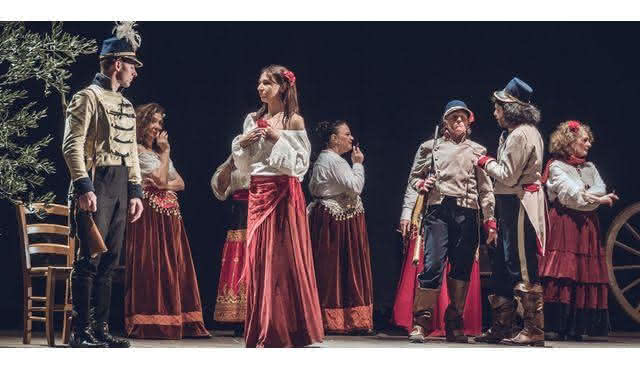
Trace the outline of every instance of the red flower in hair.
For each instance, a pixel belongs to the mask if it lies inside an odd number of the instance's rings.
[[[577,131],[581,125],[582,124],[578,121],[572,120],[568,122],[568,126],[571,131],[573,132],[577,132]]]
[[[294,85],[296,80],[296,78],[293,72],[288,70],[282,73],[285,78],[289,81],[291,85]]]

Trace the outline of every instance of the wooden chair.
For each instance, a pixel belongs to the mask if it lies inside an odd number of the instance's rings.
[[[34,203],[32,209],[28,209],[22,204],[16,205],[23,270],[24,302],[24,321],[23,344],[30,344],[32,335],[32,321],[45,322],[47,344],[52,347],[56,346],[53,325],[53,313],[62,311],[64,319],[62,340],[64,344],[68,344],[70,335],[72,311],[70,290],[71,286],[70,275],[74,258],[75,240],[69,237],[69,226],[65,225],[44,223],[27,223],[27,215],[32,214],[39,210],[45,211],[47,215],[54,215],[66,217],[68,225],[69,210],[67,206],[52,204],[47,207],[41,203]],[[41,254],[65,256],[66,263],[62,266],[42,266],[36,267],[32,266],[32,257],[36,254]],[[37,234],[58,235],[68,242],[66,244],[46,243],[31,243],[29,237]],[[45,296],[34,296],[32,290],[33,278],[46,278]],[[58,280],[65,280],[64,304],[55,304],[55,288]],[[44,316],[33,314],[36,312],[43,312]],[[39,303],[35,307],[33,303]]]

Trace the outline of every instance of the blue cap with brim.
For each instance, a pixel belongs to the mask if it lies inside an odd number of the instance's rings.
[[[533,91],[532,87],[523,81],[516,77],[514,77],[506,86],[503,90],[494,92],[494,97],[498,100],[502,102],[511,103],[517,103],[525,105],[530,103],[531,98]]]
[[[472,112],[463,101],[459,100],[452,100],[445,106],[445,110],[442,116],[442,120],[444,121],[445,117],[449,114],[455,111],[459,110],[463,110],[467,112],[469,117],[469,118],[473,116]]]
[[[100,54],[100,59],[103,59],[111,57],[115,58],[119,57],[124,59],[129,62],[136,65],[138,68],[143,66],[143,64],[137,57],[132,45],[125,40],[114,37],[102,41],[102,48]]]

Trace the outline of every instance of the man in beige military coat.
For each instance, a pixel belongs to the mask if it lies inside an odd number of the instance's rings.
[[[500,234],[496,247],[488,249],[492,270],[490,301],[493,321],[491,328],[475,341],[519,345],[544,345],[542,286],[538,274],[538,255],[544,252],[546,229],[546,215],[545,196],[540,181],[544,147],[543,140],[536,126],[540,120],[540,111],[529,102],[533,89],[519,78],[513,78],[503,90],[494,92],[492,99],[495,106],[494,115],[500,127],[505,129],[500,139],[497,157],[480,156],[477,160],[477,165],[482,168],[494,179],[498,228]],[[524,329],[512,337],[512,331],[515,308],[514,294],[520,298],[524,312]]]
[[[447,280],[448,293],[450,301],[445,313],[445,323],[446,341],[467,343],[463,330],[463,314],[473,262],[479,243],[479,222],[481,209],[488,243],[493,242],[497,236],[494,215],[494,198],[492,182],[484,170],[473,165],[477,154],[486,154],[486,148],[468,138],[473,117],[471,110],[461,100],[453,100],[446,105],[442,118],[442,137],[436,142],[432,139],[423,143],[417,151],[409,177],[409,186],[419,192],[427,192],[423,217],[423,228],[420,232],[425,233],[424,264],[422,271],[418,276],[414,300],[414,327],[408,338],[413,342],[423,342],[425,332],[430,329],[434,306],[439,295],[443,272],[447,258],[451,267]]]
[[[108,322],[111,299],[112,271],[118,260],[123,244],[128,212],[130,222],[135,222],[143,211],[141,179],[137,150],[135,113],[132,105],[121,93],[121,89],[129,87],[137,75],[136,68],[143,66],[134,53],[140,43],[140,36],[133,30],[134,22],[121,22],[113,29],[116,36],[103,41],[100,57],[100,71],[89,86],[76,93],[71,100],[66,112],[66,120],[62,150],[72,181],[70,196],[74,206],[75,224],[79,241],[79,248],[71,276],[72,288],[73,321],[70,347],[130,347],[129,341],[113,337],[109,332]],[[95,223],[107,247],[107,252],[96,255],[90,252],[88,245],[91,218]]]

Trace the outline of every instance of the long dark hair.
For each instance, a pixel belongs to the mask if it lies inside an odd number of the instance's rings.
[[[138,144],[145,144],[141,141],[144,139],[144,130],[150,123],[154,114],[159,113],[164,116],[165,110],[162,106],[157,103],[151,103],[140,105],[135,108],[136,120],[136,138]],[[164,130],[165,125],[163,119],[162,126]]]
[[[493,103],[500,105],[503,109],[505,122],[510,126],[517,126],[521,124],[527,124],[538,125],[541,120],[541,111],[532,104],[522,104],[515,102],[511,102],[509,103],[501,101],[492,96],[491,99]]]
[[[279,96],[283,103],[284,107],[284,122],[287,122],[295,113],[299,113],[299,107],[296,83],[295,82],[291,83],[285,75],[286,72],[290,72],[290,70],[283,66],[279,65],[269,65],[261,70],[259,77],[264,73],[270,79],[279,85],[280,85],[280,89]],[[268,107],[264,102],[256,113],[255,120],[259,119],[266,114]]]

